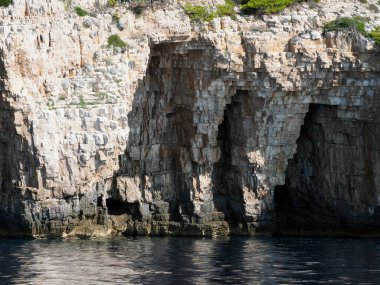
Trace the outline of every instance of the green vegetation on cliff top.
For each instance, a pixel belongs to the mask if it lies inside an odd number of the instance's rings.
[[[196,21],[207,22],[212,20],[217,17],[228,16],[232,18],[236,18],[236,6],[234,1],[230,0],[226,0],[224,5],[216,5],[215,8],[209,6],[195,5],[188,3],[184,4],[184,9],[185,13],[189,16],[192,21]],[[320,1],[318,0],[312,0],[314,1],[306,0],[237,0],[241,4],[239,7],[242,13],[247,14],[254,14],[258,15],[265,14],[271,14],[279,12],[283,10],[287,7],[295,3],[306,2],[311,2],[315,3]]]
[[[349,17],[344,17],[328,22],[324,25],[324,32],[338,30],[351,29],[355,29],[361,33],[363,34],[366,33],[365,30],[365,24],[367,20],[363,17],[357,16],[351,18]]]
[[[127,47],[127,44],[121,39],[119,35],[113,34],[115,35],[111,35],[108,39],[107,44],[108,47],[120,48],[124,48]]]
[[[372,38],[379,47],[380,45],[380,27],[377,27],[373,30],[369,32],[366,31],[365,26],[368,19],[363,17],[357,16],[353,17],[344,17],[328,22],[324,25],[324,30],[325,32],[332,31],[336,31],[349,29],[353,29],[357,31],[366,37]]]
[[[88,12],[82,9],[81,7],[77,6],[76,5],[75,10],[76,14],[81,17],[83,17],[89,14],[88,13]]]
[[[192,21],[208,22],[210,21],[217,17],[229,16],[230,17],[234,19],[236,17],[235,4],[234,2],[230,0],[226,0],[224,5],[219,5],[221,4],[216,5],[216,9],[213,10],[212,7],[203,6],[199,5],[193,5],[187,2],[184,6],[184,10],[185,12],[189,17]]]
[[[112,7],[116,6],[118,3],[118,1],[116,0],[107,0],[107,6]]]
[[[378,27],[380,26],[376,27],[373,31],[369,32],[369,37],[371,37],[380,48],[380,27]]]
[[[283,10],[292,4],[298,1],[290,0],[273,0],[275,1],[267,0],[250,0],[246,1],[243,1],[241,8],[242,12],[246,14],[270,14],[279,12]]]
[[[7,7],[12,4],[12,0],[0,0],[0,7]]]

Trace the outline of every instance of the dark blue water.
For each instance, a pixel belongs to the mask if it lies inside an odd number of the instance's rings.
[[[242,238],[220,239],[159,238],[99,240],[0,240],[0,284],[7,284],[211,284],[292,284],[296,283],[309,284],[380,284],[380,240],[362,239],[309,239],[287,238]]]

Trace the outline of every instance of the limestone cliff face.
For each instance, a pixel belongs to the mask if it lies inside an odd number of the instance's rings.
[[[209,24],[191,24],[177,3],[154,7],[137,16],[123,7],[119,8],[120,21],[111,19],[116,10],[105,7],[105,1],[73,1],[90,12],[90,16],[78,17],[60,1],[16,1],[8,8],[1,8],[0,40],[0,142],[0,234],[5,235],[61,236],[100,236],[124,234],[159,235],[163,234],[194,235],[215,235],[269,233],[314,234],[380,234],[378,211],[380,205],[379,106],[380,67],[379,50],[373,42],[353,32],[346,31],[322,35],[323,23],[340,15],[347,16],[355,13],[371,16],[371,24],[380,25],[380,15],[370,12],[363,3],[350,2],[351,9],[342,10],[348,5],[339,1],[322,2],[317,8],[310,9],[307,4],[299,5],[279,15],[258,18],[216,19]],[[128,45],[126,50],[107,48],[107,37],[117,33]]]

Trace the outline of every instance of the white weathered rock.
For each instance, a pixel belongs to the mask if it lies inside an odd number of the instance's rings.
[[[379,67],[372,56],[378,49],[372,41],[349,33],[328,34],[327,39],[322,37],[322,25],[343,11],[342,16],[357,15],[370,16],[372,26],[380,25],[380,17],[354,1],[324,1],[314,10],[299,4],[297,13],[289,8],[278,15],[265,16],[262,20],[251,17],[239,17],[237,22],[225,17],[200,25],[191,23],[177,3],[136,16],[124,7],[119,8],[119,24],[112,21],[113,9],[106,7],[106,1],[73,1],[72,6],[78,5],[90,12],[90,16],[77,17],[70,8],[66,12],[63,1],[36,0],[31,2],[15,0],[12,6],[0,9],[1,141],[5,143],[0,158],[5,163],[0,166],[2,208],[8,208],[8,203],[18,205],[31,195],[23,208],[35,234],[49,233],[47,222],[49,218],[59,224],[50,234],[58,234],[71,229],[68,225],[70,215],[78,217],[78,206],[86,219],[104,215],[102,199],[120,197],[124,203],[139,203],[140,210],[149,213],[159,221],[168,219],[160,210],[163,204],[150,211],[151,203],[170,203],[170,211],[181,209],[178,215],[188,222],[204,223],[218,220],[220,211],[227,217],[226,205],[246,218],[250,233],[261,227],[268,227],[273,221],[273,191],[275,186],[284,184],[287,164],[296,152],[296,142],[310,103],[338,105],[340,118],[358,120],[373,120],[377,105]],[[224,152],[221,140],[223,121],[234,127],[228,136],[232,143],[230,165],[235,171],[225,171]],[[116,33],[128,44],[126,50],[107,48],[107,38]],[[53,212],[52,205],[62,203],[49,217],[46,212]],[[13,189],[11,181],[19,187]]]

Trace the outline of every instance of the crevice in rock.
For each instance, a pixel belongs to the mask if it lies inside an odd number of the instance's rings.
[[[243,190],[242,165],[237,163],[241,157],[237,157],[240,148],[244,146],[245,134],[243,133],[242,104],[247,104],[248,96],[248,91],[238,90],[231,103],[227,105],[224,114],[223,120],[218,129],[217,143],[222,155],[219,160],[214,166],[212,178],[214,187],[213,191],[214,203],[218,212],[222,212],[233,228],[240,222],[244,220],[244,206]]]
[[[289,162],[286,172],[286,184],[275,188],[275,200],[277,216],[277,234],[345,235],[380,234],[380,219],[379,189],[380,171],[379,165],[380,155],[380,148],[378,142],[380,135],[380,124],[379,117],[373,121],[358,118],[358,113],[354,116],[355,111],[327,105],[317,104],[311,104],[297,142],[297,152]]]

